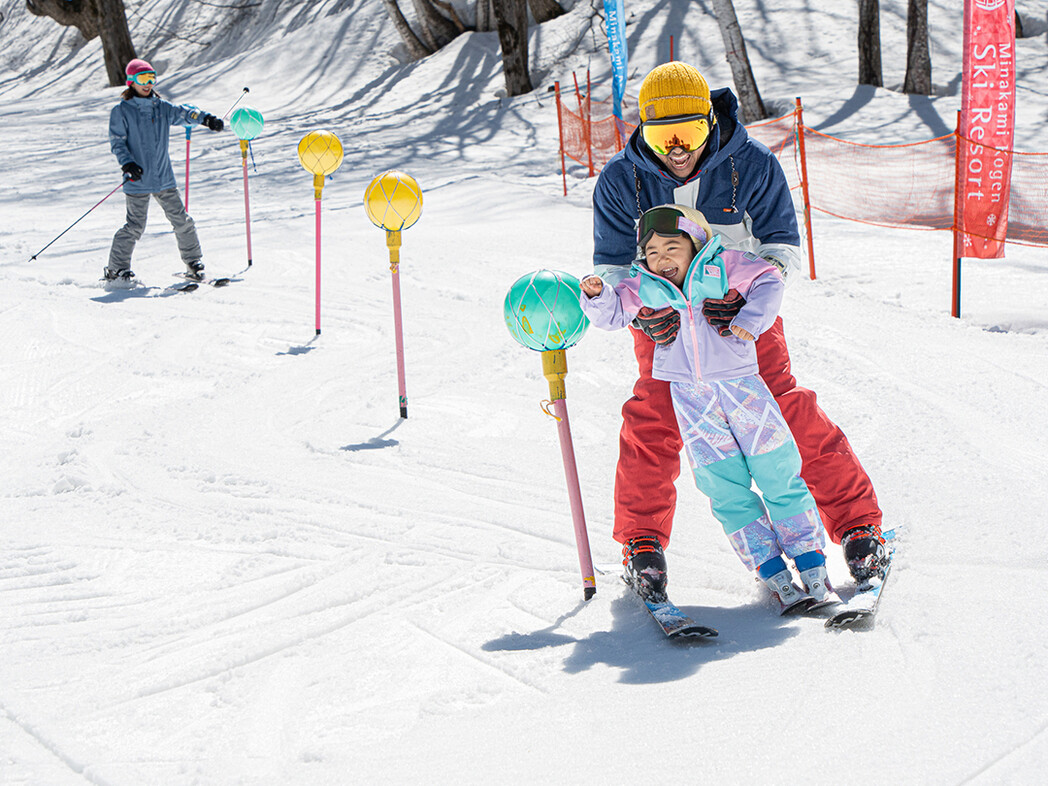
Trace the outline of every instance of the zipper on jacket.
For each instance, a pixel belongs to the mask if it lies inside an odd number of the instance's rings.
[[[689,330],[691,337],[695,370],[696,381],[701,383],[701,367],[692,301],[685,293],[683,289],[688,288],[689,280],[694,274],[694,265],[690,266],[684,281],[685,287],[678,287],[672,282],[653,273],[642,265],[637,265],[639,272],[672,287],[679,292],[687,308],[687,313],[689,320]]]
[[[689,324],[692,343],[695,368],[696,381],[701,383],[701,366],[699,356],[699,351],[695,323],[695,319],[690,299],[686,299],[688,308]]]

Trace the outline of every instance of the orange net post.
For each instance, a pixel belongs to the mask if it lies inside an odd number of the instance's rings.
[[[803,201],[804,223],[809,256],[809,277],[811,281],[816,279],[813,239],[811,220],[811,205],[808,184],[807,161],[804,135],[802,131],[804,127],[801,97],[796,97],[796,126],[798,130],[797,138],[798,142],[801,186]]]
[[[954,251],[952,264],[951,299],[951,317],[960,318],[960,293],[962,240],[959,230],[961,225],[960,212],[960,201],[956,196],[961,193],[960,181],[961,175],[961,163],[960,156],[955,156],[955,195],[953,231],[953,247]],[[957,111],[957,123],[955,127],[955,137],[959,139],[961,124],[961,110]]]

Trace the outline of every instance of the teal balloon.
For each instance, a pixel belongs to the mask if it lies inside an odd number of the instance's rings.
[[[264,124],[262,114],[256,109],[249,107],[243,107],[235,110],[231,115],[230,124],[237,137],[242,140],[252,140],[262,131]]]
[[[540,270],[521,277],[511,286],[504,302],[504,314],[507,327],[513,338],[524,347],[538,351],[565,349],[575,345],[584,335],[590,323],[582,311],[579,300],[581,292],[579,280],[570,274],[547,270]]]

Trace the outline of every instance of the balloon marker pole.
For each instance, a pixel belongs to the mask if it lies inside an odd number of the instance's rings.
[[[242,158],[244,191],[246,230],[247,252],[247,263],[250,268],[252,264],[251,234],[250,231],[250,213],[248,183],[248,171],[247,162],[249,141],[241,138],[240,143]]]
[[[324,174],[314,174],[315,202],[315,283],[315,334],[319,336],[321,332],[321,196],[324,183]]]
[[[343,159],[343,147],[338,137],[329,132],[318,130],[306,134],[300,141],[298,147],[298,159],[305,169],[313,174],[313,180],[315,204],[315,336],[321,335],[321,251],[322,247],[321,232],[321,216],[322,194],[326,176],[337,170]]]
[[[400,290],[399,271],[401,236],[401,230],[386,230],[392,281],[394,308],[394,319],[397,363],[400,415],[403,419],[407,418],[407,406],[406,383]]]
[[[566,402],[566,392],[564,380],[567,373],[566,350],[542,350],[543,373],[548,382],[553,411],[558,423],[558,431],[574,526],[578,554],[583,580],[585,601],[591,599],[596,593],[595,575],[588,537]]]

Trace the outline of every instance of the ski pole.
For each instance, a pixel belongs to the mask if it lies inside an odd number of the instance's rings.
[[[123,187],[125,181],[121,181],[121,183],[81,216],[62,232],[30,258],[29,261],[34,261],[44,251],[65,234],[90,213],[110,197],[118,190]]]
[[[223,120],[225,120],[240,101],[241,101],[245,94],[249,92],[249,88],[245,86],[237,100],[231,105],[227,111],[223,116]]]

